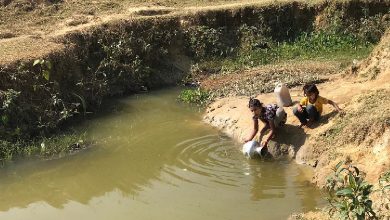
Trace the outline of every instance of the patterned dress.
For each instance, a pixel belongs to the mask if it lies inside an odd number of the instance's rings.
[[[253,118],[254,120],[261,119],[268,121],[270,120],[274,120],[275,118],[278,107],[276,104],[269,104],[265,106],[263,111],[262,112],[259,116],[253,116]]]

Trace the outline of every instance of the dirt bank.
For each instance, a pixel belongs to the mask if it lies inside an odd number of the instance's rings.
[[[96,112],[105,97],[128,94],[178,83],[190,72],[191,62],[214,57],[223,58],[235,56],[247,45],[247,39],[256,39],[260,37],[268,40],[264,44],[272,43],[273,45],[296,38],[303,32],[309,32],[321,26],[326,19],[316,22],[317,18],[327,14],[331,7],[344,12],[343,25],[358,24],[359,19],[368,15],[363,13],[363,9],[369,10],[369,16],[387,12],[390,5],[384,2],[369,4],[362,2],[337,2],[330,5],[326,2],[312,3],[288,2],[267,4],[267,2],[242,4],[170,11],[166,8],[152,9],[131,9],[137,16],[130,16],[126,13],[117,16],[112,15],[96,23],[81,24],[74,27],[59,28],[38,36],[18,36],[1,39],[0,49],[3,53],[0,70],[1,75],[0,94],[0,101],[5,104],[0,110],[2,117],[0,132],[2,136],[11,141],[21,138],[27,139],[49,133],[76,116],[81,116],[89,112]],[[250,31],[242,35],[242,29],[258,31]],[[8,3],[5,9],[13,5]]]
[[[318,85],[320,94],[338,103],[343,110],[345,114],[337,114],[329,104],[325,108],[321,120],[312,128],[298,128],[299,122],[292,114],[292,107],[284,107],[288,115],[287,125],[280,129],[280,134],[274,141],[293,146],[296,151],[295,161],[302,164],[306,164],[314,167],[313,182],[322,188],[331,170],[339,161],[346,160],[359,167],[365,174],[367,181],[376,185],[381,174],[390,169],[390,95],[390,32],[387,33],[368,59],[341,71],[327,82]],[[240,142],[249,135],[252,128],[251,114],[247,107],[249,97],[229,97],[218,100],[209,106],[204,117],[205,122],[217,127],[233,138]],[[374,201],[374,206],[383,208],[376,210],[386,216],[390,213],[385,204],[390,202],[375,195],[378,200]],[[264,103],[276,103],[273,92],[256,96]],[[299,101],[302,96],[302,91],[300,87],[295,87],[290,90],[293,101]]]

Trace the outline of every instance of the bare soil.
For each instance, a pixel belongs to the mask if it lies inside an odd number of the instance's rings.
[[[305,84],[306,83],[314,83],[323,82],[329,80],[340,68],[341,63],[336,61],[298,61],[288,61],[287,62],[263,66],[233,73],[212,75],[202,80],[201,87],[206,90],[211,91],[213,95],[217,97],[234,96],[243,96],[241,95],[252,96],[260,93],[264,93],[273,91],[275,83],[284,82],[288,87],[292,87]]]
[[[351,66],[341,71],[326,82],[318,85],[319,90],[321,95],[336,102],[343,110],[342,114],[338,114],[331,105],[326,105],[320,121],[309,128],[307,127],[300,128],[298,119],[292,113],[292,107],[285,107],[288,117],[286,126],[281,128],[276,141],[292,145],[298,150],[295,160],[298,163],[305,164],[315,167],[312,181],[320,187],[324,186],[327,176],[332,172],[331,170],[339,161],[346,160],[357,166],[366,176],[366,180],[377,186],[379,176],[390,169],[390,54],[390,31],[388,30],[379,44],[369,57],[355,66]],[[247,107],[249,96],[241,96],[239,97],[228,97],[217,100],[208,107],[204,120],[212,125],[217,127],[241,143],[249,134],[252,129],[251,113]],[[302,214],[291,217],[293,219],[326,219],[326,216],[320,217],[322,213],[310,213],[306,215]],[[276,99],[273,93],[266,93],[256,96],[264,103],[275,103]],[[293,101],[298,102],[302,97],[302,87],[294,87],[290,91]],[[373,201],[375,207],[389,207],[388,200],[377,199]],[[380,213],[385,216],[390,210],[381,208]]]
[[[64,46],[60,39],[69,33],[78,32],[107,23],[113,22],[126,19],[134,19],[153,16],[167,16],[177,14],[189,14],[207,10],[225,9],[242,7],[246,5],[262,5],[275,3],[273,0],[247,0],[243,1],[235,0],[161,0],[157,1],[141,0],[122,1],[118,0],[111,1],[105,0],[87,0],[83,1],[77,0],[1,0],[0,5],[0,65],[6,65],[21,60],[41,58],[51,52],[60,50]],[[321,0],[312,1],[304,0],[299,1],[314,3]],[[290,0],[281,0],[276,3],[290,2]]]

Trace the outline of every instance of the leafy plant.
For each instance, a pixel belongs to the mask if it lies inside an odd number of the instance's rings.
[[[193,103],[201,105],[205,105],[210,98],[210,96],[208,92],[203,90],[199,88],[195,89],[189,89],[183,90],[179,96],[179,99],[184,102],[187,103]]]
[[[243,54],[247,54],[254,50],[254,49],[261,48],[268,48],[269,44],[272,40],[265,37],[268,31],[269,33],[270,31],[269,26],[268,28],[264,25],[258,26],[260,27],[254,26],[250,26],[246,24],[242,24],[238,29],[238,33],[240,34],[239,39],[240,37],[240,53]],[[262,24],[261,20],[259,23]]]
[[[83,133],[79,134],[75,133],[66,133],[61,135],[57,135],[49,138],[43,138],[40,143],[36,141],[32,147],[35,152],[41,156],[39,157],[47,158],[60,157],[81,149],[86,147],[85,139],[87,134]]]
[[[373,185],[366,183],[363,177],[359,170],[356,166],[346,165],[344,161],[340,161],[333,170],[335,172],[327,178],[326,188],[329,195],[327,199],[331,206],[330,210],[331,214],[336,215],[342,219],[354,219],[363,220],[367,217],[371,219],[377,219],[376,215],[372,208],[372,202],[369,198],[369,196],[372,191]]]
[[[390,190],[390,171],[387,172],[381,175],[381,177],[379,179],[379,185],[382,191],[385,192]]]
[[[184,31],[186,38],[186,42],[187,46],[195,60],[204,60],[209,59],[213,57],[225,57],[232,54],[234,52],[234,48],[230,44],[229,34],[226,29],[226,27],[222,27],[216,28],[205,26],[195,26],[191,27]]]
[[[33,66],[35,66],[39,65],[40,67],[41,72],[43,77],[44,77],[48,82],[50,78],[51,68],[52,70],[52,65],[50,61],[42,59],[38,59],[33,62]]]
[[[11,136],[18,135],[20,132],[19,128],[11,129],[6,129],[14,119],[15,117],[15,112],[19,112],[16,110],[19,109],[18,103],[18,99],[21,93],[20,91],[16,91],[12,89],[7,89],[9,90],[3,91],[0,90],[0,101],[3,103],[0,103],[0,135],[1,133],[4,139],[7,138],[4,136]]]
[[[12,158],[12,152],[11,148],[12,144],[9,142],[2,140],[0,140],[0,165],[3,166],[6,162]]]

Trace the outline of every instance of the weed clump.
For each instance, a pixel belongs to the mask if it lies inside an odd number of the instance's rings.
[[[21,158],[28,157],[38,157],[44,159],[53,159],[62,157],[73,153],[86,148],[87,146],[92,144],[92,142],[85,142],[85,134],[78,134],[71,132],[67,132],[60,135],[31,140],[30,141],[22,140],[12,141],[0,140],[0,166],[4,166],[7,162],[16,160]]]
[[[372,207],[372,201],[369,197],[373,190],[373,186],[364,181],[364,177],[356,166],[348,165],[344,166],[344,161],[340,161],[333,170],[334,173],[328,177],[326,187],[329,195],[327,199],[330,205],[330,212],[332,215],[344,220],[351,219],[359,219],[363,220],[367,218],[372,219],[377,219],[376,214]]]
[[[194,103],[200,105],[204,105],[209,103],[211,99],[210,94],[206,91],[203,90],[199,88],[195,89],[189,89],[183,90],[180,94],[178,98],[183,102],[188,103]]]

